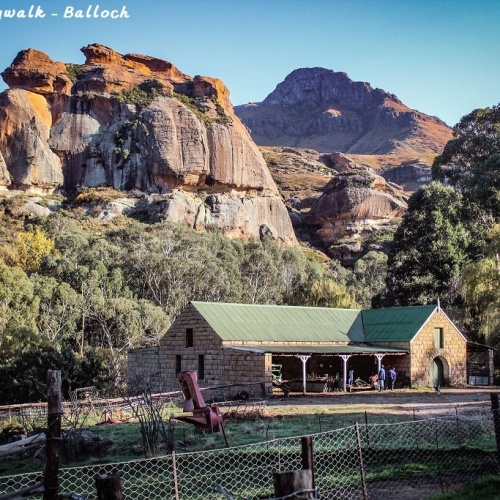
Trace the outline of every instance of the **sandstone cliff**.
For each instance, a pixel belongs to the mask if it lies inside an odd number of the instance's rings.
[[[31,49],[20,52],[12,64],[1,74],[10,89],[0,95],[0,184],[15,189],[45,193],[62,188],[69,190],[107,185],[122,190],[137,190],[161,197],[163,219],[185,221],[200,228],[214,223],[229,235],[257,236],[265,225],[276,238],[287,243],[295,243],[295,238],[288,214],[260,152],[233,111],[227,88],[219,79],[199,76],[191,78],[166,61],[136,54],[122,55],[107,47],[94,44],[83,48],[86,60],[84,65],[65,64],[53,61],[44,53]]]
[[[364,155],[398,155],[403,161],[418,158],[428,153],[437,154],[441,152],[445,144],[451,137],[451,129],[441,120],[408,108],[395,95],[371,87],[368,83],[352,81],[347,75],[322,68],[306,68],[296,70],[289,74],[264,101],[235,107],[235,112],[249,129],[256,143],[263,146],[289,146],[313,149],[322,152],[339,152]]]

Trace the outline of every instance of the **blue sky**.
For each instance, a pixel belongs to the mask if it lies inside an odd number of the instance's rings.
[[[42,19],[0,19],[2,46],[0,53],[0,70],[6,68],[20,50],[30,47],[44,51],[56,61],[84,63],[80,48],[93,42],[107,45],[122,53],[134,52],[158,57],[170,61],[182,71],[193,76],[199,74],[221,78],[229,88],[233,105],[262,100],[295,68],[319,66],[346,73],[355,81],[364,81],[395,94],[408,106],[439,117],[451,125],[475,108],[494,105],[500,103],[500,0],[184,0],[122,1],[42,0],[37,3],[20,0],[0,0],[0,10],[29,9],[31,5],[40,6],[47,15]],[[101,10],[126,8],[130,19],[64,19],[63,14],[67,6],[84,10],[97,4]]]

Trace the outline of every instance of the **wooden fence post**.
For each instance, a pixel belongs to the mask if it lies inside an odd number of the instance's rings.
[[[301,437],[301,454],[302,470],[297,471],[274,473],[273,478],[275,492],[275,497],[286,497],[292,499],[315,499],[316,497],[314,478],[313,451],[313,442],[311,436]]]
[[[355,429],[357,444],[359,461],[360,469],[361,480],[363,489],[363,497],[365,500],[368,499],[368,495],[366,479],[363,461],[362,445],[361,441],[359,425],[356,421]]]
[[[46,456],[43,481],[44,485],[44,489],[43,500],[58,500],[59,479],[58,477],[59,467],[59,457],[61,434],[61,416],[62,412],[61,397],[61,372],[58,370],[48,370],[47,377],[47,392],[48,408],[46,438]]]
[[[494,428],[496,440],[497,451],[497,455],[500,456],[500,416],[499,393],[490,393],[491,403],[491,407],[493,419]]]
[[[312,472],[309,468],[305,470],[301,470],[288,472],[274,473],[273,472],[274,492],[275,497],[283,497],[287,496],[290,500],[297,499],[316,499],[315,492],[313,485],[313,481]]]
[[[311,481],[312,481],[311,485],[314,490],[315,486],[314,473],[313,448],[313,441],[312,436],[305,436],[301,437],[301,441],[302,451],[301,455],[302,467],[303,470],[311,470]]]
[[[174,488],[175,500],[179,500],[179,489],[177,471],[177,466],[176,455],[174,450],[172,450],[172,464],[173,474]]]
[[[106,474],[104,475],[100,475],[96,477],[97,499],[100,500],[123,500],[123,495],[120,477],[119,474]]]

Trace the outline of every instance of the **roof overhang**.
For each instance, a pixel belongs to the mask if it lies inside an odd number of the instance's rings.
[[[344,345],[325,346],[311,345],[304,346],[276,345],[260,345],[256,346],[244,345],[228,345],[226,344],[221,347],[228,349],[243,351],[256,354],[264,354],[268,353],[272,354],[288,356],[309,354],[310,355],[323,355],[321,356],[350,354],[351,355],[369,355],[380,354],[401,355],[408,354],[409,350],[404,348],[399,348],[370,345],[352,345],[348,344]]]
[[[470,350],[475,350],[479,351],[484,350],[497,350],[497,348],[483,344],[482,344],[475,342],[467,341],[467,349]]]

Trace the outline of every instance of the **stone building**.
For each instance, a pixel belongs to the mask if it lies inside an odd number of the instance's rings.
[[[346,385],[349,372],[364,380],[377,372],[382,363],[387,368],[394,366],[398,374],[397,386],[458,386],[467,384],[467,340],[438,305],[364,310],[335,309],[331,308],[191,302],[184,309],[161,340],[159,347],[133,350],[129,352],[128,367],[128,381],[150,379],[157,390],[178,390],[177,375],[181,370],[197,370],[200,387],[236,384],[243,386],[260,383],[268,394],[272,391],[273,378],[294,381],[300,390],[318,390],[314,382],[334,379],[341,380],[341,388]],[[493,382],[487,376],[487,383]]]

